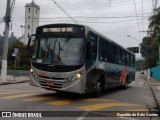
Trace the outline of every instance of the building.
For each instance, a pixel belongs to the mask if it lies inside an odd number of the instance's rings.
[[[35,34],[36,30],[36,29],[39,25],[40,8],[39,6],[35,4],[33,0],[31,1],[33,2],[26,4],[25,9],[25,26],[22,26],[25,28],[24,37],[24,43],[27,44],[28,40],[28,36]]]

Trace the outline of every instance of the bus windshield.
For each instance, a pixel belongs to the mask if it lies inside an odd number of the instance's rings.
[[[85,45],[85,39],[80,37],[79,38],[65,37],[67,38],[53,37],[42,37],[37,40],[36,39],[35,50],[33,56],[33,62],[45,64],[58,65],[65,65],[69,66],[76,65],[81,65],[84,63],[84,59]]]

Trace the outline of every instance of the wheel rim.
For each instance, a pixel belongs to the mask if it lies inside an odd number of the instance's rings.
[[[101,83],[99,81],[97,84],[97,92],[100,93],[101,91]]]

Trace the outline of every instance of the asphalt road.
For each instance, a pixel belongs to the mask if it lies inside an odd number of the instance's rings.
[[[27,83],[23,83],[7,85],[0,86],[0,111],[18,111],[19,113],[23,113],[28,115],[29,114],[24,112],[28,111],[30,112],[34,111],[51,111],[45,113],[49,115],[54,116],[54,120],[59,120],[63,119],[68,120],[127,120],[148,120],[153,119],[157,120],[160,118],[152,117],[146,117],[146,113],[144,113],[149,111],[148,106],[154,106],[153,97],[150,90],[148,85],[144,79],[143,76],[138,73],[135,82],[129,84],[128,90],[123,90],[119,88],[110,89],[105,91],[100,98],[93,98],[92,95],[80,95],[67,93],[59,94],[53,91],[50,91],[35,87],[31,86]],[[53,117],[43,117],[43,112],[41,114],[43,118],[40,118],[46,120],[53,119]],[[136,117],[130,116],[135,112],[136,116],[142,116],[145,114],[145,117]],[[18,119],[16,118],[2,118],[5,119]],[[120,115],[126,115],[127,113],[127,117],[123,116]],[[21,118],[27,120],[29,118]],[[33,117],[29,119],[34,119]]]

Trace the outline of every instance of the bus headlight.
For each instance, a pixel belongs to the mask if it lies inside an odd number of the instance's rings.
[[[78,73],[73,77],[76,79],[80,79],[82,75],[83,74]]]
[[[36,78],[38,77],[34,72],[32,68],[31,67],[30,71],[32,75]]]
[[[73,78],[72,77],[72,81],[78,80],[78,79],[82,78],[83,74],[82,72],[75,74]]]
[[[33,76],[35,76],[33,69],[31,67],[30,71]]]
[[[31,67],[30,72],[33,73],[33,69]]]
[[[78,73],[76,74],[72,77],[67,79],[68,82],[71,82],[79,79],[82,78],[83,74],[84,73]]]

